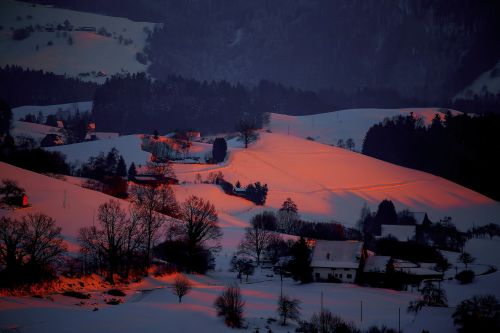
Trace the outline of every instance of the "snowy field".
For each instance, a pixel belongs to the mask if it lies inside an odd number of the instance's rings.
[[[16,65],[28,68],[48,71],[63,75],[67,75],[97,82],[103,83],[106,77],[93,75],[79,76],[80,73],[102,72],[108,76],[117,73],[126,73],[145,72],[147,65],[139,63],[136,59],[136,53],[143,50],[147,36],[145,29],[154,30],[155,23],[136,22],[126,19],[50,7],[9,0],[1,0],[0,5],[0,24],[3,28],[0,32],[0,66],[9,65]],[[66,33],[55,31],[35,31],[28,38],[18,41],[11,38],[11,28],[15,29],[39,25],[43,28],[50,24],[55,28],[58,24],[62,24],[67,19],[75,29]],[[111,34],[110,38],[88,31],[75,31],[80,27],[93,27],[97,30],[104,28]],[[127,45],[119,42],[121,36],[122,40],[126,39],[132,41]],[[71,37],[72,45],[67,41]]]
[[[309,137],[317,141],[327,144],[336,145],[338,140],[342,139],[345,143],[347,139],[352,138],[355,143],[355,151],[361,151],[364,138],[369,128],[387,118],[391,118],[398,115],[407,115],[412,112],[423,120],[426,125],[430,124],[436,113],[439,114],[443,119],[444,115],[438,108],[407,108],[405,109],[351,109],[313,115],[303,116],[291,116],[280,114],[271,114],[271,119],[269,128],[272,132],[286,134],[303,138]],[[455,111],[451,112],[455,115],[461,112]]]
[[[408,209],[415,212],[427,212],[432,220],[436,221],[446,216],[450,216],[459,229],[466,230],[473,223],[480,225],[496,221],[500,215],[500,204],[480,194],[439,177],[387,163],[361,154],[284,134],[262,133],[260,140],[247,149],[233,148],[227,163],[219,165],[174,165],[175,172],[181,181],[193,181],[197,172],[205,179],[210,172],[221,171],[227,180],[235,184],[238,180],[244,185],[258,181],[268,184],[269,189],[266,206],[277,210],[286,198],[290,197],[297,203],[300,212],[305,218],[323,221],[333,219],[353,227],[365,202],[373,211],[383,199],[389,198],[394,202],[397,210]]]
[[[128,166],[133,162],[137,165],[144,165],[150,159],[150,153],[141,150],[141,139],[140,135],[127,135],[119,137],[79,143],[68,145],[63,145],[45,148],[50,151],[58,151],[66,155],[67,161],[71,163],[78,164],[87,162],[90,157],[95,157],[101,152],[106,153],[110,151],[113,147],[119,150]]]
[[[352,214],[357,217],[362,202],[370,197],[375,207],[380,197],[390,194],[400,209],[402,199],[412,194],[424,203],[436,205],[436,209],[453,216],[458,207],[476,216],[479,224],[484,209],[493,208],[493,217],[498,217],[498,205],[490,200],[455,184],[415,171],[398,167],[348,151],[285,135],[264,133],[259,141],[247,149],[234,148],[226,164],[212,166],[194,165],[176,165],[176,171],[181,178],[188,179],[198,172],[204,175],[211,171],[220,170],[232,181],[239,179],[243,182],[261,180],[270,184],[269,204],[266,208],[277,209],[284,196],[292,196],[305,215],[336,218],[335,212],[352,205]],[[216,270],[205,276],[189,276],[195,284],[193,291],[179,305],[169,289],[172,277],[158,279],[150,278],[128,287],[126,303],[116,306],[103,305],[103,288],[92,291],[92,298],[82,304],[77,300],[54,294],[53,300],[28,297],[0,297],[0,329],[17,329],[21,332],[82,332],[95,331],[122,332],[155,331],[166,328],[178,332],[215,331],[219,332],[230,331],[215,314],[212,303],[225,285],[236,282],[235,274],[227,271],[229,261],[251,217],[261,209],[242,199],[225,195],[218,186],[205,184],[188,184],[173,187],[180,202],[192,193],[211,200],[216,206],[224,236],[222,240],[223,249],[217,258]],[[324,306],[345,319],[350,320],[361,328],[380,323],[397,329],[399,311],[401,311],[401,327],[404,332],[420,332],[424,328],[439,332],[454,332],[451,317],[452,309],[425,309],[416,317],[406,312],[407,304],[418,297],[416,293],[362,287],[348,284],[319,284],[299,285],[285,277],[283,284],[283,292],[301,300],[303,318],[307,319],[320,308],[321,292],[324,296]],[[27,191],[32,207],[14,211],[0,210],[1,215],[21,216],[29,212],[41,211],[55,218],[73,252],[77,251],[76,236],[79,228],[94,223],[97,206],[111,198],[106,195],[76,186],[73,179],[65,181],[30,172],[1,163],[0,176],[16,179]],[[249,332],[257,328],[265,332],[266,318],[276,317],[275,308],[280,289],[279,276],[267,277],[268,270],[259,271],[241,286]],[[500,280],[497,273],[477,277],[471,286],[463,286],[451,281],[443,283],[452,307],[465,298],[478,293],[492,292]],[[498,264],[494,254],[500,249],[499,240],[472,240],[465,248],[478,258],[478,264]],[[274,332],[294,331],[294,325],[284,327],[272,322],[271,327]],[[438,205],[438,198],[445,200],[445,192],[458,201],[445,201],[446,205]],[[425,183],[421,190],[409,180],[415,177]],[[128,145],[136,152],[139,141]],[[436,193],[437,199],[424,196],[429,192]],[[462,227],[468,228],[473,222],[464,220]],[[353,198],[363,195],[358,207]],[[315,167],[306,173],[304,168],[310,164]],[[363,322],[360,317],[361,300],[363,303]],[[379,182],[376,187],[372,183],[376,178]],[[340,196],[337,200],[329,200],[335,196]],[[125,209],[128,202],[121,201]],[[99,311],[91,311],[97,306]],[[393,183],[399,178],[399,184]]]
[[[204,276],[188,275],[194,284],[193,291],[179,304],[169,288],[174,277],[149,278],[126,287],[127,297],[123,304],[111,306],[104,303],[107,286],[88,284],[92,298],[83,302],[60,295],[51,295],[53,300],[28,297],[0,297],[0,329],[24,332],[87,332],[92,331],[127,332],[168,330],[178,332],[230,332],[215,314],[212,304],[225,285],[236,282],[235,273],[228,272],[228,264],[252,216],[265,209],[277,210],[288,196],[294,199],[303,218],[322,221],[335,220],[353,227],[365,202],[374,210],[385,197],[394,201],[397,210],[426,211],[433,221],[449,215],[461,230],[499,220],[500,208],[498,203],[473,191],[438,177],[394,165],[353,152],[309,140],[273,129],[273,133],[261,132],[261,139],[245,150],[234,139],[228,143],[230,154],[225,162],[217,165],[195,164],[175,164],[174,169],[179,179],[188,183],[172,187],[180,202],[192,194],[208,199],[216,205],[223,234],[221,251],[216,258],[216,270]],[[283,282],[283,292],[301,300],[303,318],[307,319],[320,309],[321,292],[324,297],[324,307],[363,328],[382,323],[397,330],[400,321],[402,331],[420,333],[424,328],[434,332],[455,332],[451,316],[454,307],[462,300],[476,294],[493,293],[500,298],[500,292],[496,287],[500,282],[500,272],[478,276],[472,284],[464,286],[452,280],[443,282],[451,308],[425,309],[416,316],[405,312],[409,302],[419,297],[417,293],[362,287],[354,285],[317,283],[301,285],[286,277]],[[0,163],[0,178],[13,178],[26,189],[31,207],[15,210],[0,209],[0,216],[20,217],[29,212],[42,212],[55,218],[72,253],[78,251],[77,236],[79,228],[95,224],[97,207],[111,198],[107,195],[80,187],[78,178],[57,179]],[[241,285],[249,333],[259,328],[260,332],[267,332],[267,318],[276,316],[276,304],[280,291],[279,276],[268,276],[271,271],[258,269],[255,275]],[[115,146],[122,153],[127,163],[143,164],[150,155],[140,149],[141,140],[139,134],[50,148],[67,154],[69,162],[84,161]],[[227,195],[216,185],[192,183],[198,173],[205,179],[209,173],[220,170],[227,180],[244,184],[259,181],[270,186],[265,207],[258,207],[243,199]],[[471,267],[479,274],[492,265],[499,266],[500,239],[472,239],[465,247],[478,260]],[[209,144],[195,143],[192,153],[202,156],[211,148]],[[278,323],[270,323],[273,332],[293,332],[296,326],[281,327]],[[33,128],[25,128],[26,133],[43,130],[43,124]],[[455,266],[457,253],[445,253]],[[129,202],[121,200],[122,208],[127,208]],[[361,300],[363,304],[363,322],[360,315]],[[446,275],[453,276],[454,268]]]

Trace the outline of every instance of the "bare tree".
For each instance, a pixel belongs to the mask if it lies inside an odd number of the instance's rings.
[[[348,149],[352,151],[353,151],[355,147],[355,143],[353,139],[351,138],[349,138],[346,140],[345,147]]]
[[[282,295],[278,301],[278,306],[277,311],[279,315],[282,319],[282,325],[285,326],[286,324],[286,320],[288,319],[296,321],[300,320],[300,301],[297,299],[293,299],[286,295]]]
[[[15,284],[38,281],[44,277],[46,273],[50,273],[50,268],[61,259],[67,248],[60,233],[62,228],[56,227],[54,219],[42,213],[34,213],[23,217],[21,221],[11,219],[4,217],[0,218],[0,266],[4,266],[6,275],[7,284]],[[19,270],[24,267],[28,269]]]
[[[355,332],[357,331],[353,323],[344,321],[343,319],[333,314],[327,309],[323,309],[318,313],[313,314],[310,321],[311,327],[314,332],[324,333],[331,332]]]
[[[5,271],[12,272],[22,265],[25,254],[23,247],[24,236],[26,233],[26,226],[18,221],[5,217],[0,217],[0,265],[5,267]]]
[[[257,126],[252,122],[248,120],[240,120],[237,125],[236,128],[239,134],[239,141],[241,141],[245,144],[245,148],[248,148],[248,144],[258,139]]]
[[[192,284],[191,283],[184,275],[180,274],[179,275],[178,274],[174,280],[174,282],[172,292],[174,295],[178,296],[179,303],[181,303],[182,299],[182,297],[189,293],[192,288]]]
[[[159,212],[165,209],[165,194],[157,187],[136,185],[131,190],[131,197],[133,204],[132,210],[134,215],[141,223],[142,231],[144,236],[145,250],[145,261],[146,267],[150,266],[152,259],[152,249],[159,235],[159,232],[166,218],[161,214]]]
[[[94,226],[80,229],[79,241],[81,245],[81,249],[82,253],[90,255],[103,261],[107,264],[107,273],[109,282],[114,284],[114,275],[118,270],[120,259],[124,253],[125,245],[127,237],[127,227],[129,223],[124,210],[120,207],[120,203],[114,199],[100,205],[98,209],[98,218],[102,230]]]
[[[158,176],[174,178],[176,177],[170,161],[166,161],[168,162],[148,162],[146,166],[147,172],[149,174]]]
[[[61,227],[57,227],[54,219],[42,213],[34,213],[23,217],[23,222],[26,226],[25,244],[24,246],[26,253],[29,258],[28,264],[35,265],[41,267],[45,267],[57,261],[64,252],[66,252],[67,248],[61,235]]]
[[[262,223],[254,217],[251,221],[251,227],[247,227],[245,230],[245,234],[243,239],[240,243],[238,248],[240,253],[244,254],[249,255],[255,258],[257,266],[260,265],[261,255],[263,251],[267,248],[273,239],[274,233],[270,231],[265,229]]]
[[[228,286],[223,292],[215,301],[214,305],[217,311],[217,316],[223,316],[225,320],[226,325],[233,328],[238,328],[242,327],[243,323],[243,310],[245,303],[242,299],[240,289],[238,286]]]
[[[298,219],[298,209],[296,204],[291,198],[287,198],[283,203],[281,208],[279,209],[278,216],[279,224],[281,229],[287,232],[292,232],[294,222]]]
[[[124,230],[125,234],[124,243],[125,267],[125,276],[128,277],[134,261],[136,260],[138,255],[140,256],[144,253],[145,235],[142,228],[141,219],[140,215],[138,215],[138,211],[133,209],[133,206],[129,206],[129,219],[127,224]]]
[[[467,252],[462,252],[458,258],[457,261],[463,263],[465,266],[465,270],[469,269],[468,268],[468,264],[470,264],[474,263],[476,259],[473,257]]]
[[[230,270],[238,273],[237,277],[239,278],[241,283],[242,281],[242,276],[246,274],[246,281],[248,281],[249,276],[253,274],[255,270],[255,267],[252,260],[251,259],[242,257],[234,256],[230,262],[231,268]]]
[[[407,311],[417,313],[421,310],[421,308],[425,306],[440,307],[447,307],[447,299],[446,294],[444,290],[440,288],[435,286],[432,281],[426,280],[424,286],[421,291],[422,299],[415,301],[411,301],[408,306]]]
[[[175,196],[174,192],[170,186],[166,185],[161,185],[157,188],[158,192],[158,198],[160,206],[158,212],[162,214],[177,218],[180,216],[180,208]]]
[[[222,237],[222,233],[218,224],[218,216],[214,206],[210,201],[206,201],[196,196],[190,196],[181,206],[181,218],[183,221],[180,226],[179,230],[186,239],[188,244],[188,249],[192,255],[197,247],[202,246],[211,249],[217,248],[219,246],[218,241]]]

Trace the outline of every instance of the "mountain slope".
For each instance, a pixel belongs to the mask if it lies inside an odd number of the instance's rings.
[[[127,19],[86,13],[9,0],[2,0],[0,7],[0,24],[3,28],[0,34],[0,66],[9,65],[16,65],[29,68],[53,72],[57,74],[78,77],[82,79],[102,83],[107,75],[128,72],[132,73],[145,71],[147,67],[146,63],[139,63],[136,58],[136,52],[142,52],[145,45],[147,34],[145,29],[154,30],[154,23],[133,22]],[[26,28],[35,30],[26,38],[21,40],[14,40],[12,30],[21,29]],[[63,25],[67,19],[72,29],[57,29],[58,25]],[[95,31],[81,31],[81,27]]]

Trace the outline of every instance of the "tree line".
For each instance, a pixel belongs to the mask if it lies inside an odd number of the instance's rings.
[[[453,116],[448,110],[443,121],[437,113],[430,126],[425,126],[421,120],[413,114],[386,119],[370,128],[364,139],[362,152],[367,155],[403,166],[424,171],[450,180],[497,200],[500,200],[500,190],[496,184],[500,181],[498,171],[500,164],[495,152],[500,151],[500,141],[497,136],[500,131],[500,115],[492,114],[480,115],[473,117],[464,114]]]
[[[255,87],[251,88],[223,81],[202,82],[171,75],[162,80],[151,80],[143,73],[112,77],[95,91],[93,115],[103,130],[125,133],[150,132],[156,129],[161,132],[177,130],[195,129],[210,133],[233,131],[236,125],[247,124],[260,128],[266,120],[264,114],[271,112],[278,112],[290,114],[299,114],[305,110],[314,110],[315,113],[329,111],[327,106],[314,92],[306,92],[267,81],[262,81]]]
[[[68,103],[72,103],[76,101],[85,101],[92,100],[97,84],[90,82],[86,82],[78,79],[39,70],[25,69],[19,66],[10,66],[0,67],[0,98],[4,99],[13,107],[28,105],[47,105]]]
[[[207,200],[194,196],[188,198],[179,205],[172,191],[164,186],[148,186],[134,185],[131,190],[130,203],[126,205],[115,199],[102,203],[97,210],[97,224],[79,229],[78,242],[80,246],[80,255],[74,259],[67,256],[67,246],[61,234],[61,229],[53,218],[41,213],[30,213],[18,220],[8,217],[0,217],[0,288],[12,288],[41,282],[56,278],[61,273],[73,275],[95,273],[101,274],[113,285],[117,278],[127,280],[131,277],[147,274],[153,262],[153,253],[158,253],[160,258],[168,258],[173,270],[203,273],[212,266],[214,252],[218,250],[222,232],[218,224],[218,216],[214,206]],[[2,190],[4,197],[9,195]],[[170,216],[165,213],[172,213],[175,217]],[[162,245],[156,248],[160,240]]]

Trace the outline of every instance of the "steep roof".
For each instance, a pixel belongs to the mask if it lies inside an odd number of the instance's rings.
[[[386,271],[387,264],[388,264],[391,258],[390,256],[380,256],[374,255],[376,256],[371,256],[366,259],[364,268],[364,272],[374,272],[385,273]]]
[[[339,268],[358,268],[362,250],[363,243],[356,241],[332,241],[318,240],[313,251],[313,258],[311,264],[312,267]]]

